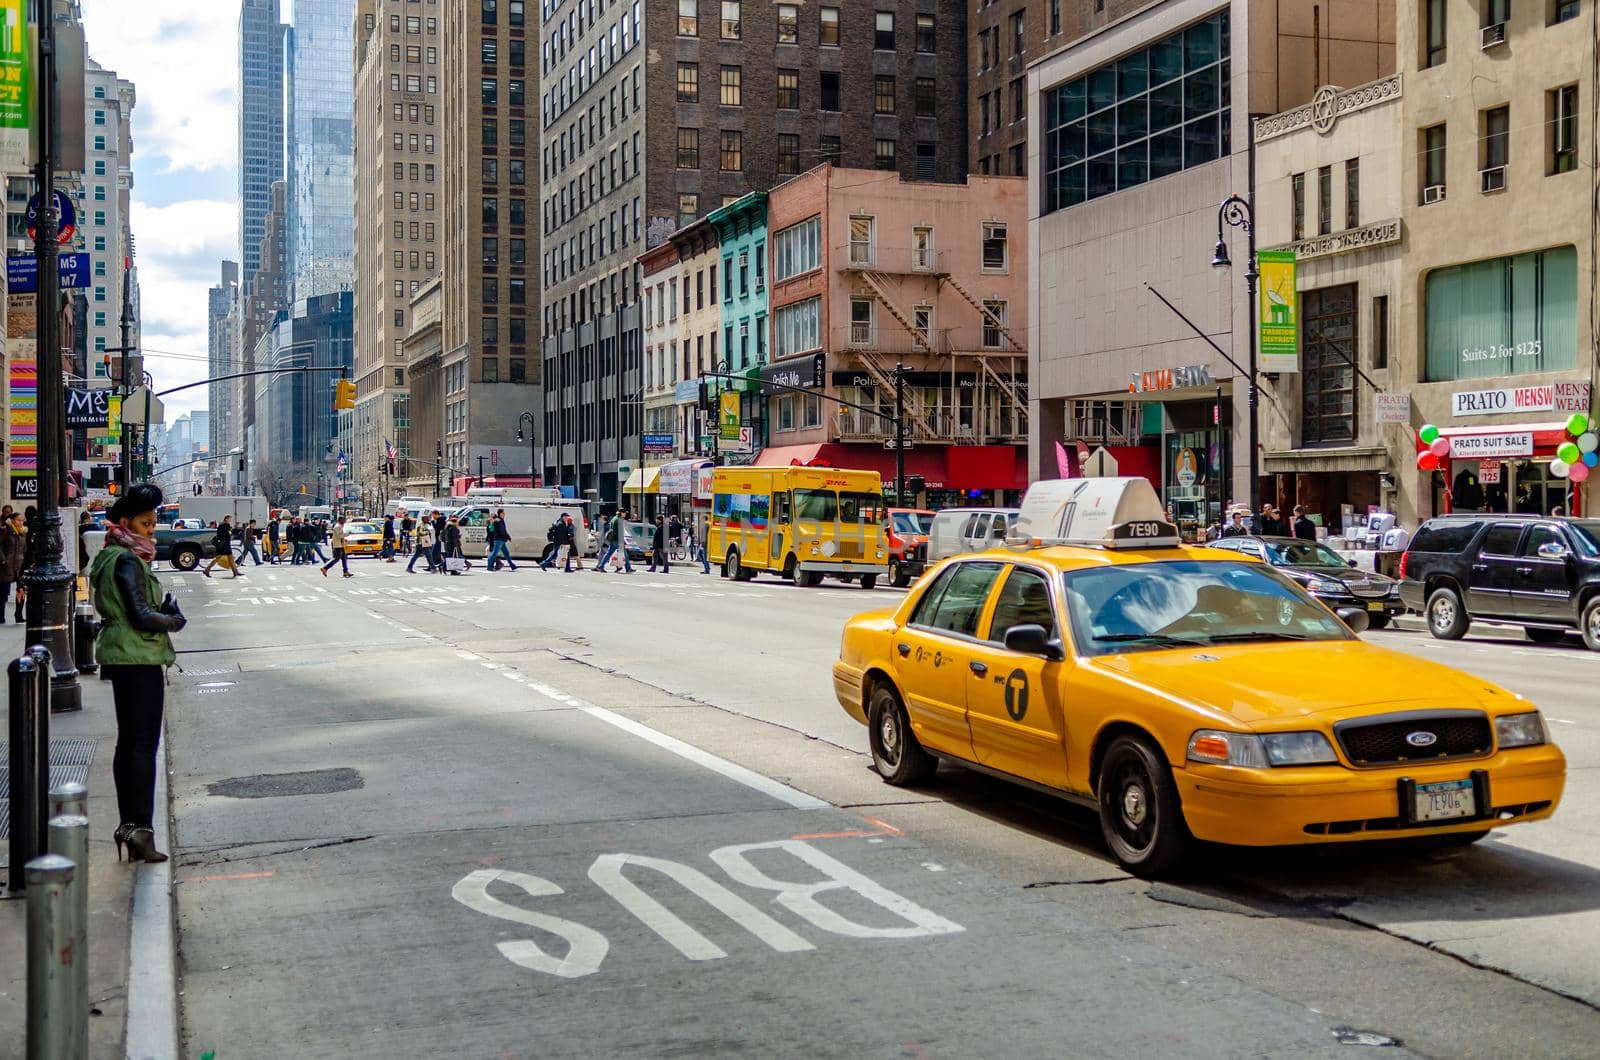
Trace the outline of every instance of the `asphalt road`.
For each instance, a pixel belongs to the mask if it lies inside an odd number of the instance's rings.
[[[1319,1056],[1382,1040],[1420,1056],[1586,1056],[1600,1037],[1600,849],[1592,822],[1600,748],[1600,656],[1485,630],[1453,645],[1401,630],[1369,634],[1374,641],[1448,662],[1523,692],[1544,708],[1571,762],[1566,803],[1552,822],[1501,830],[1473,850],[1430,854],[1379,847],[1212,853],[1182,881],[1152,884],[1127,877],[1107,858],[1088,815],[953,768],[919,792],[887,788],[867,767],[864,732],[833,703],[828,673],[844,619],[867,606],[894,606],[901,593],[841,586],[807,590],[770,580],[738,585],[677,567],[670,576],[537,572],[405,577],[401,566],[361,560],[348,581],[306,568],[251,569],[243,580],[164,574],[191,618],[168,703],[185,1055],[250,1056],[976,1056]]]

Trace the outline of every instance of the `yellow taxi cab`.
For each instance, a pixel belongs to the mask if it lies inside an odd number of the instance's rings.
[[[378,556],[382,549],[382,528],[377,524],[369,522],[347,522],[345,529],[345,547],[347,556]]]
[[[928,778],[941,758],[1095,807],[1110,853],[1131,872],[1156,876],[1178,865],[1195,840],[1251,846],[1433,836],[1447,843],[1470,844],[1496,826],[1550,817],[1564,790],[1565,760],[1532,702],[1475,676],[1361,641],[1364,612],[1330,610],[1268,564],[1220,550],[1183,546],[1147,480],[1102,478],[1041,482],[1029,490],[1008,547],[950,558],[925,575],[898,608],[861,614],[847,623],[833,674],[836,696],[846,712],[867,727],[873,765],[888,784],[911,785]]]

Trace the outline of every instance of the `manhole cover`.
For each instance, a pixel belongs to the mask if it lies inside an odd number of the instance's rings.
[[[325,794],[358,789],[364,787],[364,780],[356,769],[341,767],[330,769],[291,773],[267,774],[225,779],[209,784],[207,790],[212,795],[236,798],[265,798]]]

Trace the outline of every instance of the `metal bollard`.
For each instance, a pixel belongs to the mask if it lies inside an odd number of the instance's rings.
[[[80,602],[75,611],[73,627],[74,631],[73,654],[79,673],[92,674],[97,673],[98,665],[95,656],[95,641],[102,625],[91,604],[87,602]]]
[[[70,1029],[74,1016],[87,1017],[82,1000],[72,998],[74,982],[72,965],[82,956],[73,949],[68,920],[71,916],[71,889],[78,872],[72,861],[59,855],[47,854],[30,861],[26,867],[28,880],[26,1057],[30,1060],[68,1060],[76,1055],[69,1051],[72,1039]]]
[[[84,784],[73,782],[65,782],[50,788],[49,795],[50,802],[49,817],[52,818],[63,815],[76,815],[87,816],[87,790]]]
[[[51,652],[40,643],[28,648],[28,653],[35,663],[34,673],[38,711],[33,731],[35,762],[29,806],[35,822],[33,852],[37,855],[46,853],[50,778],[50,736],[53,669]]]
[[[31,655],[23,655],[8,665],[10,762],[8,794],[11,810],[11,824],[9,840],[8,888],[14,895],[26,889],[26,864],[41,852],[40,816],[34,812],[33,800],[36,789],[36,745],[34,731],[39,721],[37,664]]]
[[[90,882],[89,871],[89,819],[85,816],[73,814],[52,817],[48,824],[49,853],[62,856],[76,865],[75,875],[69,886],[69,921],[63,929],[63,937],[67,939],[74,957],[70,967],[72,1007],[67,1010],[69,1020],[67,1057],[87,1057],[88,1007],[88,894]]]

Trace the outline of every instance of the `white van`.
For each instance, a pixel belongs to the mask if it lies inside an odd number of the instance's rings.
[[[513,559],[539,559],[548,543],[547,534],[551,526],[564,513],[570,513],[578,531],[578,545],[583,556],[597,555],[597,537],[585,514],[586,506],[578,500],[552,504],[475,504],[462,507],[455,512],[460,518],[463,551],[471,558],[483,557],[487,551],[487,529],[497,509],[504,508],[508,532],[511,536],[510,551]]]
[[[1008,531],[1017,519],[1019,508],[952,508],[936,512],[930,527],[927,560],[929,565],[954,555],[982,551],[1003,545]]]

